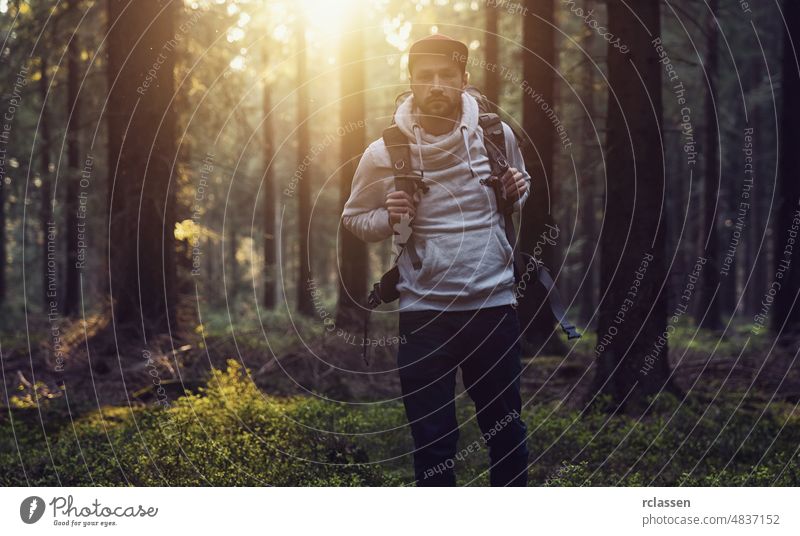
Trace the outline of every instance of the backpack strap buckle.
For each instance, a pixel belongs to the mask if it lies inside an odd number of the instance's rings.
[[[484,135],[484,144],[489,158],[492,174],[501,178],[509,167],[506,153],[505,134],[502,122],[498,114],[492,113],[483,113],[479,115],[479,123]]]
[[[422,176],[413,172],[411,164],[411,156],[408,141],[397,125],[393,125],[383,130],[383,140],[392,162],[396,191],[404,191],[413,197],[418,189],[425,193],[430,189],[425,183]],[[403,248],[402,251],[407,251],[409,259],[415,271],[421,269],[422,263],[414,246],[412,234],[404,244],[398,244]]]

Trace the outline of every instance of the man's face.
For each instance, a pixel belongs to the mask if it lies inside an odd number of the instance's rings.
[[[439,117],[453,117],[460,106],[462,90],[466,87],[467,77],[458,65],[447,57],[442,55],[426,55],[415,58],[411,78],[411,88],[417,105],[424,114]]]

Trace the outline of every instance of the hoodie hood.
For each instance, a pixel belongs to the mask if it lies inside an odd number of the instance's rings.
[[[401,132],[408,138],[413,160],[412,165],[423,172],[427,169],[433,170],[466,165],[474,178],[475,174],[470,147],[471,143],[478,142],[479,111],[477,101],[466,92],[461,92],[461,116],[455,128],[448,133],[436,136],[426,133],[419,122],[420,112],[414,101],[413,94],[401,103],[395,114],[395,121]]]

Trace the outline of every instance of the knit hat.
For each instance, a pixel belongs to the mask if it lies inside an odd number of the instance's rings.
[[[412,44],[409,50],[408,68],[410,73],[415,59],[422,55],[442,55],[454,62],[461,68],[462,72],[466,71],[466,66],[468,55],[468,48],[464,43],[439,33],[430,35],[418,40]]]

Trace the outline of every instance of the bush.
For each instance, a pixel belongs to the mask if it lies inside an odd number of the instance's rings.
[[[129,408],[105,408],[86,416],[57,432],[51,442],[52,461],[41,445],[21,444],[28,454],[25,472],[11,473],[4,471],[4,485],[112,485],[229,486],[252,485],[307,486],[374,486],[388,483],[376,466],[368,464],[366,452],[341,435],[327,433],[331,411],[328,404],[312,398],[276,399],[265,397],[245,376],[237,362],[230,361],[226,372],[214,371],[207,387],[179,399],[169,407]],[[12,444],[0,459],[4,467],[16,465],[8,454],[18,452]]]

